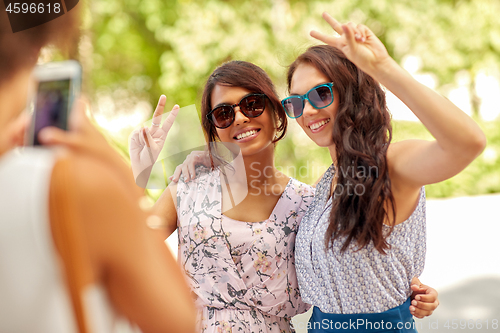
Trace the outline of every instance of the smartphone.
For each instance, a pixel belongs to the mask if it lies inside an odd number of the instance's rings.
[[[32,99],[33,111],[32,120],[26,144],[36,146],[41,145],[38,139],[39,132],[45,127],[50,126],[54,126],[64,130],[68,130],[68,121],[73,104],[80,92],[82,71],[79,62],[70,59],[70,61],[54,62],[36,66],[33,73],[37,88]]]

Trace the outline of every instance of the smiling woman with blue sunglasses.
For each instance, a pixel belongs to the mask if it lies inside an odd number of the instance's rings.
[[[329,149],[333,163],[317,185],[315,198],[301,222],[296,242],[296,264],[300,290],[304,301],[314,306],[309,332],[335,332],[342,327],[342,332],[417,332],[409,310],[410,278],[422,274],[425,258],[425,196],[424,185],[442,181],[459,173],[481,153],[485,145],[485,136],[474,121],[449,101],[416,81],[389,56],[383,44],[366,26],[350,24],[342,25],[326,13],[322,16],[341,37],[336,37],[313,31],[312,36],[328,44],[311,47],[290,65],[287,80],[291,96],[281,102],[288,115],[295,119],[309,137],[318,145]],[[431,141],[413,140],[391,143],[391,126],[383,89],[380,84],[389,89],[411,109],[437,140]]]

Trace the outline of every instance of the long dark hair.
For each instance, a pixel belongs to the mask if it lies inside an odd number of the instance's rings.
[[[298,66],[305,63],[313,66],[328,78],[332,82],[339,95],[339,104],[333,127],[333,140],[336,150],[337,184],[335,189],[329,226],[326,233],[325,242],[327,248],[331,247],[334,241],[340,237],[347,237],[340,251],[345,252],[352,241],[356,243],[358,250],[364,248],[371,242],[379,252],[385,254],[390,247],[386,240],[389,233],[384,232],[383,223],[385,218],[390,219],[389,210],[393,211],[391,218],[395,218],[395,204],[388,172],[387,157],[387,149],[392,138],[391,118],[386,105],[385,94],[378,82],[355,66],[340,50],[328,45],[312,46],[289,66],[287,77],[288,90],[289,89],[293,75]]]
[[[220,141],[215,126],[208,120],[206,116],[212,109],[211,95],[216,85],[220,85],[232,87],[241,87],[253,93],[261,93],[266,95],[269,101],[268,106],[271,106],[270,110],[273,118],[278,120],[277,127],[277,133],[273,141],[275,143],[285,137],[287,126],[287,117],[282,107],[274,86],[271,80],[264,70],[257,66],[251,63],[243,61],[230,61],[222,65],[215,69],[206,82],[202,96],[201,107],[202,126],[206,136],[209,151],[212,157],[217,155],[212,153],[213,147],[212,142]]]

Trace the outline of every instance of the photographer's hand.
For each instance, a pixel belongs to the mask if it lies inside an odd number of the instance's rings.
[[[74,105],[69,121],[69,132],[55,127],[47,127],[41,130],[39,134],[39,140],[43,145],[50,146],[61,146],[69,149],[74,153],[87,155],[110,167],[122,178],[124,182],[133,184],[133,178],[130,173],[130,169],[123,156],[121,156],[115,148],[113,148],[105,137],[98,129],[89,118],[90,114],[87,102],[80,98]],[[136,192],[142,195],[140,190]]]

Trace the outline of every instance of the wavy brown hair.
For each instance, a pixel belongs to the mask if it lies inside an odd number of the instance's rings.
[[[5,83],[18,71],[27,68],[33,67],[36,63],[41,48],[50,44],[57,46],[67,56],[77,49],[78,39],[79,39],[80,9],[81,5],[78,5],[67,13],[51,21],[20,32],[13,33],[9,21],[3,2],[0,5],[0,85]],[[45,16],[51,16],[47,11],[37,14],[38,18],[43,21]]]
[[[273,83],[265,71],[259,67],[251,63],[244,61],[230,61],[216,68],[209,77],[205,85],[202,97],[201,106],[201,112],[202,124],[208,143],[208,149],[212,156],[217,155],[212,152],[212,142],[220,141],[215,127],[212,123],[206,116],[213,108],[211,97],[213,91],[216,85],[244,88],[252,93],[261,93],[266,95],[268,99],[266,107],[271,106],[272,117],[277,120],[277,134],[273,141],[275,143],[285,137],[287,126],[287,118],[285,112],[282,107]],[[268,112],[268,107],[265,112]]]
[[[288,90],[290,88],[293,75],[298,66],[302,64],[311,64],[332,82],[339,95],[339,104],[333,127],[333,140],[336,150],[336,167],[337,183],[335,188],[329,225],[325,238],[326,247],[330,248],[335,240],[341,237],[346,238],[340,251],[345,252],[351,243],[355,243],[359,250],[365,247],[371,242],[379,252],[385,254],[390,247],[386,239],[389,233],[384,232],[383,226],[384,218],[390,221],[389,208],[395,217],[395,204],[388,172],[387,157],[387,149],[392,138],[391,118],[386,105],[385,94],[378,82],[355,66],[340,50],[328,45],[312,46],[289,66],[287,77]]]

